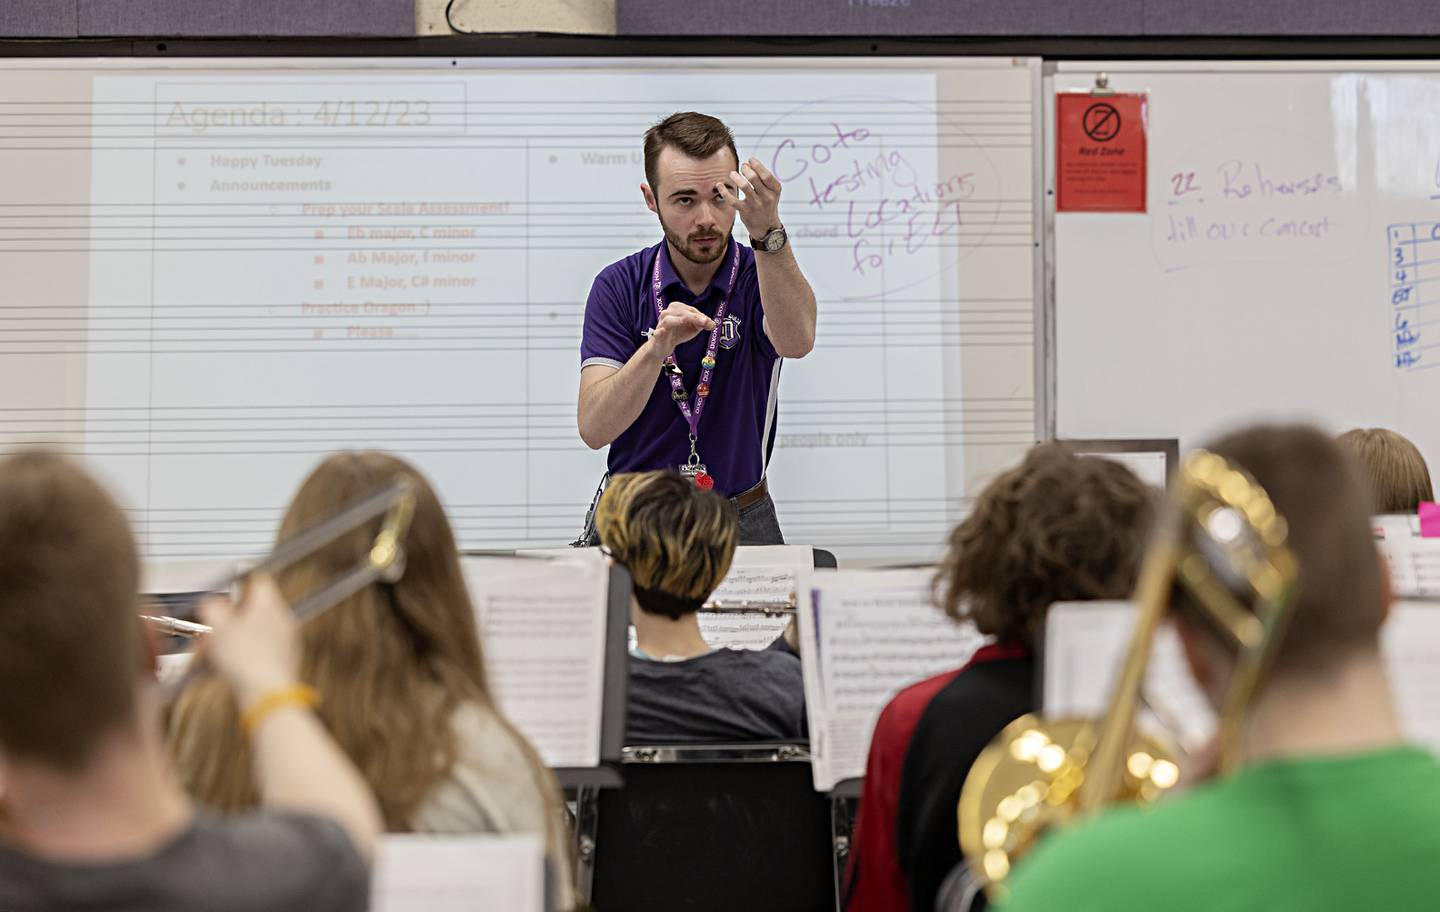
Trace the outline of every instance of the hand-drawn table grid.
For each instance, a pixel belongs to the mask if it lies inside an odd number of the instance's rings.
[[[1388,225],[1390,310],[1388,331],[1393,337],[1393,364],[1397,370],[1414,371],[1440,366],[1440,338],[1427,341],[1427,327],[1440,326],[1440,264],[1440,222],[1429,221]]]

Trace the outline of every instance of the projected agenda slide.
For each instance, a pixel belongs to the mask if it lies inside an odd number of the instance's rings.
[[[957,67],[931,60],[886,66],[681,60],[666,63],[518,61],[468,68],[185,66],[163,71],[97,70],[67,82],[69,97],[0,105],[7,150],[22,166],[48,146],[61,155],[0,208],[0,257],[67,278],[41,281],[0,322],[0,345],[62,380],[0,404],[7,442],[56,441],[82,455],[119,489],[152,558],[257,554],[271,543],[281,507],[313,464],[334,450],[379,448],[405,455],[437,482],[464,548],[549,546],[573,539],[604,467],[604,453],[587,450],[574,428],[581,316],[592,278],[606,265],[661,238],[641,195],[643,130],[675,109],[711,112],[731,125],[743,156],[758,156],[785,182],[781,213],[821,309],[816,352],[783,368],[770,479],[788,536],[807,541],[821,533],[844,553],[906,553],[938,544],[978,483],[1034,439],[1032,69],[1024,66]]]

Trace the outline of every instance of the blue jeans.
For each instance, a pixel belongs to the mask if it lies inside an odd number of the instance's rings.
[[[773,500],[768,493],[760,500],[739,511],[739,545],[783,545],[784,541]]]

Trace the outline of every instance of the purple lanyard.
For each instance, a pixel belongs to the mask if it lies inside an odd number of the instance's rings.
[[[698,439],[698,428],[704,405],[710,391],[710,382],[715,368],[721,327],[726,315],[729,300],[735,288],[740,257],[734,240],[730,239],[731,266],[726,291],[715,312],[714,325],[709,338],[706,353],[701,362],[702,368],[695,393],[693,409],[688,402],[682,378],[673,351],[663,364],[668,370],[672,392],[672,398],[677,404],[689,428],[691,443]],[[655,258],[652,274],[652,293],[657,315],[657,325],[664,308],[662,292],[660,258],[666,254],[663,240]]]

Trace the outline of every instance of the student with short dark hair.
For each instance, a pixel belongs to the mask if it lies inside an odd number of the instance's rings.
[[[1378,514],[1393,513],[1415,513],[1420,502],[1434,500],[1432,481],[1426,462],[1415,444],[1397,432],[1382,428],[1355,428],[1344,433],[1337,438],[1340,445],[1356,459],[1370,486],[1374,499],[1373,511]]]
[[[697,612],[728,572],[739,534],[735,507],[725,498],[701,489],[675,472],[621,474],[612,479],[597,508],[596,526],[603,548],[633,576],[632,617],[638,641],[630,662],[627,744],[804,740],[803,689],[799,657],[781,649],[756,650],[712,649],[700,633]]]
[[[364,909],[369,897],[368,860],[380,831],[379,810],[363,781],[312,713],[313,694],[298,685],[298,624],[271,579],[254,579],[238,609],[216,599],[202,605],[202,618],[214,628],[206,643],[209,662],[232,688],[244,713],[262,811],[225,819],[197,812],[165,764],[154,660],[138,614],[139,562],[128,522],[111,497],[79,468],[54,453],[25,453],[0,461],[0,854],[0,909],[10,912],[64,909],[133,912],[320,912]]]
[[[901,692],[881,714],[872,738],[847,890],[850,910],[933,909],[939,888],[960,857],[956,834],[956,808],[963,779],[979,752],[1008,722],[1036,708],[1034,648],[1052,602],[1127,597],[1135,581],[1156,498],[1123,464],[1078,454],[1059,443],[1033,447],[1020,465],[996,477],[979,496],[970,515],[955,528],[935,578],[936,603],[953,619],[970,621],[991,640],[961,669],[921,682]]]
[[[1206,449],[1253,476],[1289,529],[1285,543],[1298,565],[1298,591],[1272,665],[1245,713],[1238,770],[1146,810],[1118,808],[1074,829],[1047,837],[1011,874],[1009,910],[1167,910],[1388,910],[1433,908],[1440,889],[1440,766],[1428,751],[1405,744],[1380,651],[1380,633],[1391,599],[1385,568],[1370,535],[1371,491],[1341,448],[1318,429],[1291,426],[1257,426],[1226,436]],[[1218,709],[1235,667],[1236,652],[1201,612],[1180,598],[1169,605],[1192,675]]]

